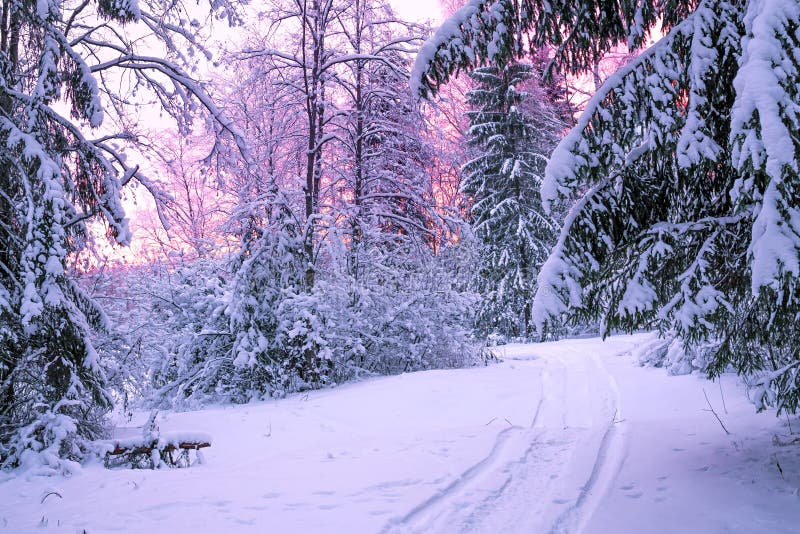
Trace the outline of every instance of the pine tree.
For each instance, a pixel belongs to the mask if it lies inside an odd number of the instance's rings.
[[[504,67],[493,66],[476,69],[470,75],[478,85],[468,93],[468,103],[474,109],[468,113],[470,143],[478,147],[480,154],[463,166],[462,192],[471,200],[470,223],[481,244],[476,289],[482,296],[476,319],[477,331],[483,335],[495,332],[507,337],[529,338],[532,334],[531,308],[538,270],[555,242],[557,227],[543,211],[539,191],[547,156],[558,140],[559,120],[541,93],[533,96],[522,88],[532,86],[531,81],[536,73],[530,64],[513,63]]]
[[[607,330],[655,327],[681,341],[688,356],[701,355],[713,376],[732,365],[758,386],[757,405],[777,405],[779,411],[796,412],[800,398],[800,356],[796,318],[800,310],[800,42],[800,5],[795,0],[624,2],[471,2],[459,20],[441,33],[418,61],[419,90],[426,93],[459,66],[484,60],[505,61],[522,50],[521,37],[529,30],[533,40],[558,46],[554,67],[577,72],[588,68],[605,51],[618,43],[637,48],[660,19],[664,36],[606,81],[588,105],[580,121],[554,152],[542,188],[545,205],[564,200],[572,205],[557,245],[540,273],[534,315],[539,324],[565,313],[602,320]]]

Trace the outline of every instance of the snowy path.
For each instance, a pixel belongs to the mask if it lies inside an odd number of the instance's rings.
[[[562,345],[563,350],[538,359],[541,370],[539,402],[528,427],[510,427],[500,434],[491,454],[462,474],[453,484],[420,505],[386,530],[401,532],[517,532],[576,531],[585,523],[619,467],[622,457],[622,438],[614,422],[619,415],[619,396],[614,379],[606,372],[597,354],[587,356],[583,347],[568,348]],[[503,356],[511,369],[536,359],[537,351],[531,347],[514,347]]]
[[[703,388],[721,409],[720,387],[695,377],[668,377],[663,370],[638,368],[628,354],[645,336],[624,336],[606,340],[567,340],[555,343],[509,346],[500,350],[504,363],[484,368],[418,373],[378,379],[278,401],[165,415],[161,429],[211,432],[215,442],[205,455],[208,464],[184,470],[136,471],[88,467],[71,479],[14,478],[0,482],[0,532],[167,532],[352,532],[356,533],[567,532],[792,532],[800,522],[800,455],[797,447],[773,447],[772,433],[783,430],[771,415],[755,415],[732,379],[723,381],[726,404],[720,415],[733,434],[728,437],[707,409]]]

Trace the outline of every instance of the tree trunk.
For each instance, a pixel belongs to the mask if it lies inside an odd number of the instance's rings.
[[[11,166],[6,163],[0,163],[0,190],[5,194],[0,196],[0,241],[3,245],[0,249],[0,279],[6,288],[13,288],[17,281],[16,277],[22,251],[19,244],[14,241],[23,234],[21,226],[15,214],[15,208],[9,201],[17,196],[19,185],[14,179]],[[0,72],[0,76],[4,76],[6,85],[14,87],[13,77],[16,71],[18,61],[20,22],[19,15],[12,11],[14,5],[10,0],[6,0],[3,4],[0,20],[0,45],[2,53],[9,59],[5,72]],[[11,341],[0,344],[0,419],[0,428],[4,422],[12,420],[15,397],[13,374],[16,368],[18,355],[23,351]],[[12,116],[13,111],[12,100],[7,93],[0,91],[0,113],[7,117]],[[9,324],[3,318],[0,313],[0,321]],[[11,306],[15,306],[15,300],[12,296]]]

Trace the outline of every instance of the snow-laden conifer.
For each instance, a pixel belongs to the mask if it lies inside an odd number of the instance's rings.
[[[419,88],[424,94],[457,67],[485,60],[506,61],[520,49],[522,37],[557,46],[553,67],[574,72],[586,71],[611,45],[628,44],[640,54],[599,87],[577,125],[553,153],[541,192],[546,206],[566,201],[570,208],[558,242],[539,275],[533,318],[541,325],[566,312],[602,320],[606,330],[654,327],[680,340],[689,359],[701,346],[712,374],[731,365],[760,384],[757,402],[795,412],[800,396],[796,317],[800,309],[800,213],[800,149],[798,121],[800,72],[800,5],[794,0],[639,2],[512,2],[471,1],[471,16],[460,18],[457,30],[441,34],[418,60]],[[643,42],[660,21],[663,36],[647,47]],[[500,36],[500,46],[491,45],[492,36]]]
[[[497,333],[508,338],[532,336],[531,307],[538,271],[555,241],[557,226],[543,210],[539,191],[548,154],[552,151],[560,134],[560,121],[540,87],[531,81],[537,73],[530,64],[513,63],[505,67],[481,67],[470,74],[477,86],[468,93],[470,127],[468,132],[471,144],[476,147],[479,155],[464,165],[461,189],[470,204],[470,222],[480,244],[476,289],[483,296],[477,312],[476,327],[481,334]]]

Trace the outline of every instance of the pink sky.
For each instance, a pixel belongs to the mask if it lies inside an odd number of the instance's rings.
[[[435,23],[441,22],[442,16],[440,5],[438,0],[390,0],[390,3],[398,14],[409,20],[422,21],[429,19]]]

